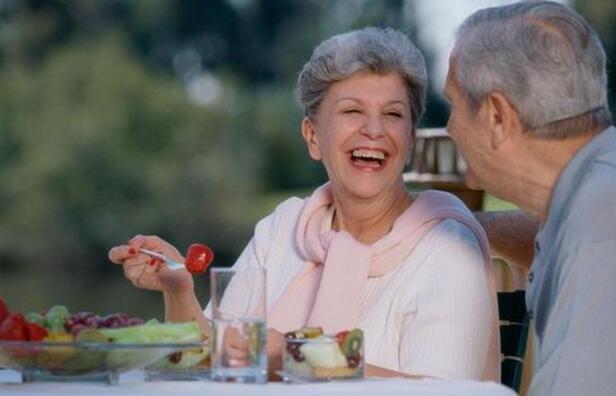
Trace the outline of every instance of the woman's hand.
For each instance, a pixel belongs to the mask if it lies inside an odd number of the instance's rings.
[[[125,277],[131,281],[136,287],[152,290],[157,290],[173,295],[185,293],[194,289],[193,277],[185,270],[170,271],[158,260],[139,252],[140,247],[160,252],[168,257],[183,263],[184,259],[177,249],[157,236],[149,236],[137,235],[125,244],[111,248],[107,256],[112,262],[123,266]]]
[[[253,355],[256,351],[251,351],[250,336],[233,327],[227,327],[224,332],[223,337],[223,342],[224,354],[223,361],[228,365],[232,367],[243,367],[252,363]],[[269,380],[280,380],[282,379],[275,373],[282,369],[282,359],[283,335],[279,332],[273,329],[268,329],[267,334],[267,347]],[[253,349],[258,346],[252,345]]]
[[[225,329],[223,335],[223,343],[224,353],[222,357],[223,364],[232,367],[245,367],[251,365],[251,338],[250,334],[246,334],[241,331],[240,328],[230,326]],[[254,348],[257,345],[253,345]]]

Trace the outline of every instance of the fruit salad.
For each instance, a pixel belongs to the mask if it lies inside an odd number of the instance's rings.
[[[89,312],[71,313],[66,306],[56,305],[43,311],[24,313],[11,311],[2,298],[0,298],[0,366],[13,367],[70,375],[103,370],[121,368],[127,366],[138,367],[143,361],[143,365],[150,364],[160,358],[160,363],[166,367],[184,368],[209,363],[209,348],[204,342],[200,327],[196,321],[181,323],[160,323],[156,318],[146,322],[123,313],[118,313],[102,316]],[[190,349],[178,351],[173,345],[182,344],[191,345]],[[162,346],[158,351],[156,345]]]
[[[323,330],[319,327],[305,327],[298,330],[289,332],[284,335],[285,343],[285,349],[283,355],[283,366],[285,380],[318,380],[363,378],[363,333],[361,329],[355,329],[348,331],[344,331],[332,336],[323,334]]]

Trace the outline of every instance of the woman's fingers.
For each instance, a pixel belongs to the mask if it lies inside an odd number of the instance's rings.
[[[139,254],[139,250],[142,248],[146,248],[151,250],[158,251],[169,256],[182,259],[182,257],[174,247],[159,237],[157,236],[152,236],[136,235],[125,244],[113,247],[109,250],[108,255],[109,260],[117,264],[123,264],[127,259],[132,258]]]
[[[137,287],[142,288],[160,290],[160,281],[158,278],[159,265],[157,261],[152,261],[152,259],[146,255],[140,254],[136,256],[125,260],[123,264],[124,275],[128,279]]]
[[[110,261],[123,266],[124,274],[127,279],[136,287],[153,290],[163,290],[169,292],[189,290],[193,285],[192,278],[189,274],[180,271],[174,272],[170,271],[163,266],[161,261],[138,251],[142,248],[153,250],[164,254],[169,257],[178,261],[183,262],[184,260],[179,251],[158,236],[138,234],[131,238],[126,244],[115,246],[109,250],[108,255]]]
[[[123,264],[125,260],[126,260],[138,254],[138,249],[133,246],[129,245],[119,245],[121,246],[116,246],[110,249],[108,253],[108,257],[110,261],[116,264]]]
[[[239,366],[247,364],[250,359],[250,344],[248,338],[237,329],[230,326],[229,328],[225,329],[224,338],[224,344],[226,355],[229,360],[229,364],[233,366]]]
[[[232,359],[234,359],[237,361],[247,361],[249,358],[249,353],[248,349],[244,349],[232,347],[227,348],[227,356]]]
[[[128,245],[133,247],[138,250],[141,248],[144,248],[160,252],[173,259],[179,261],[183,261],[183,257],[177,249],[166,241],[159,237],[155,235],[139,235],[141,234],[135,236],[128,241]]]

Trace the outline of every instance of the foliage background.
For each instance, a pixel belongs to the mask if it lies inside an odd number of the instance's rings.
[[[162,301],[158,293],[137,290],[124,279],[121,269],[107,262],[107,249],[139,233],[158,234],[183,250],[193,241],[202,241],[216,248],[218,266],[230,265],[250,238],[255,222],[286,196],[306,193],[325,179],[321,167],[309,160],[299,136],[300,110],[294,99],[294,79],[316,43],[333,34],[368,25],[393,26],[407,33],[433,62],[428,46],[418,38],[413,14],[414,0],[353,1],[253,0],[79,0],[0,0],[0,293],[15,310],[38,310],[60,302],[72,309],[106,313],[121,311],[144,317],[162,317]],[[611,59],[616,51],[615,2],[588,0],[573,4],[599,29]],[[438,92],[430,92],[427,114],[421,126],[443,126],[448,112]],[[206,282],[202,277],[197,284],[198,293],[206,300]],[[614,73],[611,67],[610,92],[614,93]]]

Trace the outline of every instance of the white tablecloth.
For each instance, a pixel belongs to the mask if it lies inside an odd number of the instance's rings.
[[[359,381],[335,382],[311,384],[297,384],[269,383],[265,385],[235,384],[206,381],[186,381],[144,382],[142,373],[137,371],[122,374],[118,385],[111,385],[88,383],[34,383],[22,384],[20,374],[11,370],[0,370],[0,395],[84,395],[88,396],[109,395],[152,396],[174,394],[203,396],[208,395],[266,396],[287,395],[300,396],[307,395],[352,395],[395,396],[428,395],[475,396],[490,395],[514,396],[515,392],[497,383],[471,381],[388,379],[370,379]]]

